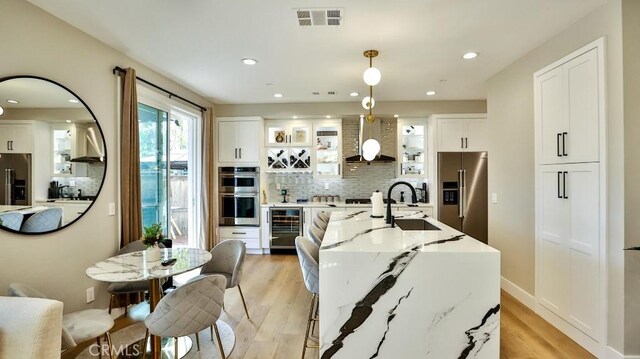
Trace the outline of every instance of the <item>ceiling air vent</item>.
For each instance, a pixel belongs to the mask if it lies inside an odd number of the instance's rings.
[[[297,9],[297,19],[300,26],[337,26],[341,25],[342,17],[342,10],[340,9],[330,8],[332,9]]]

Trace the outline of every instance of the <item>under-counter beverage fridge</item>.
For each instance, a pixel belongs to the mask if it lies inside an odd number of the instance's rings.
[[[271,241],[270,246],[271,249],[295,249],[295,237],[303,235],[303,209],[300,207],[271,207],[269,215],[269,224]]]

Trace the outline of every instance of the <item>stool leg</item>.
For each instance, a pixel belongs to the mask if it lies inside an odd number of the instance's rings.
[[[101,359],[102,357],[102,349],[100,336],[99,335],[96,339],[97,344],[99,351],[99,358]]]
[[[178,338],[176,337],[174,337],[174,359],[179,359],[178,350]]]
[[[212,342],[214,338],[213,330],[213,326],[214,325],[210,326],[210,336]]]
[[[145,334],[142,351],[143,351],[143,355],[142,359],[146,359],[146,352],[147,344],[149,337],[149,331],[150,330],[146,329]]]
[[[315,292],[312,297],[311,303],[310,305],[307,324],[304,342],[302,354],[301,358],[304,358],[306,353],[308,338],[309,338],[310,328],[312,322],[312,318],[313,314],[316,296]]]
[[[241,288],[239,284],[238,285],[239,292],[241,297],[245,312],[247,316],[247,319],[249,319],[249,315],[246,304]]]
[[[196,332],[195,334],[197,347],[197,351],[200,351],[200,346],[199,333]]]
[[[218,344],[219,349],[221,356],[222,359],[226,359],[225,356],[223,348],[217,325],[215,322],[213,325],[213,327],[215,331],[216,337]]]
[[[108,346],[109,356],[111,359],[115,359],[115,357],[113,351],[113,343],[109,332],[106,332],[105,335],[107,342]]]

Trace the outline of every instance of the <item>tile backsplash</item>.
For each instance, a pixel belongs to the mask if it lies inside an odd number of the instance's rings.
[[[282,202],[281,191],[275,188],[279,182],[282,189],[287,189],[289,196],[289,201],[295,203],[297,199],[307,199],[311,202],[313,195],[339,195],[342,200],[349,198],[370,198],[373,191],[380,190],[385,198],[389,187],[397,181],[396,172],[397,162],[385,163],[346,163],[344,159],[349,156],[357,154],[358,148],[358,142],[359,120],[343,120],[342,126],[343,142],[343,179],[316,179],[309,173],[266,173],[266,180],[268,188],[267,194],[269,202]],[[397,126],[397,119],[383,119],[381,123],[381,153],[390,156],[397,158],[396,136]],[[410,202],[410,189],[399,185],[393,192],[391,197],[399,201],[401,191],[405,191],[405,201]],[[419,187],[424,180],[413,179],[408,182],[416,182]],[[325,184],[329,185],[329,189],[325,189]]]
[[[70,185],[70,181],[75,181],[75,186],[70,186],[67,192],[76,196],[77,196],[79,188],[82,192],[82,196],[95,196],[100,188],[105,170],[105,163],[93,163],[91,164],[87,164],[87,177],[52,177],[52,181],[58,181],[60,185]]]

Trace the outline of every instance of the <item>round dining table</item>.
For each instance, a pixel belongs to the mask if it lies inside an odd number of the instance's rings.
[[[86,274],[92,279],[105,282],[131,282],[145,280],[150,280],[150,311],[154,310],[161,297],[161,279],[173,276],[201,267],[212,258],[211,252],[195,248],[162,248],[161,253],[161,259],[154,261],[148,261],[146,251],[140,251],[114,256],[94,264],[86,270]],[[162,347],[160,337],[150,335],[152,359],[160,359]],[[172,258],[178,259],[175,263],[164,267],[161,262]]]

